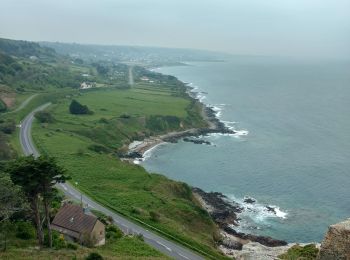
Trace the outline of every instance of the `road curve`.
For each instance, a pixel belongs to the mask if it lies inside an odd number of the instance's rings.
[[[116,225],[117,225],[127,234],[142,234],[145,242],[165,254],[175,259],[190,260],[204,259],[204,258],[188,249],[164,238],[130,221],[118,214],[106,208],[83,194],[82,199],[84,204],[88,204],[90,208],[100,211],[107,215],[112,217]],[[32,111],[21,123],[20,134],[20,141],[24,155],[32,155],[36,157],[40,155],[35,146],[32,140],[31,133],[31,129],[35,112],[43,110],[51,104],[47,103]],[[57,185],[65,194],[67,196],[76,200],[81,200],[81,194],[78,190],[68,183]]]
[[[19,105],[21,106],[18,106],[15,110],[7,112],[9,113],[13,113],[17,112],[22,109],[34,98],[39,94],[34,94],[30,96]]]

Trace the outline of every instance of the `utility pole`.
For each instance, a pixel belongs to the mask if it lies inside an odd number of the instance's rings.
[[[83,196],[81,192],[80,193],[80,204],[83,209]],[[78,186],[78,182],[75,182],[75,185]]]

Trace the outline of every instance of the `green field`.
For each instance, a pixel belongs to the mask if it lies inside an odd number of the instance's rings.
[[[65,249],[61,249],[57,250],[53,249],[40,249],[36,248],[37,244],[36,240],[23,240],[19,239],[14,236],[10,236],[8,242],[10,246],[5,252],[0,252],[0,259],[12,260],[13,259],[32,260],[43,259],[41,260],[54,259],[84,259],[92,252],[96,252],[103,256],[105,260],[112,259],[157,259],[161,260],[169,258],[151,247],[136,237],[130,236],[125,236],[121,238],[107,241],[106,245],[96,248],[88,248],[79,246],[77,250]]]
[[[109,89],[84,92],[65,98],[54,104],[48,109],[55,119],[55,123],[45,124],[35,123],[32,131],[34,140],[40,151],[45,154],[55,156],[60,164],[65,167],[72,178],[72,183],[78,182],[78,188],[86,194],[105,205],[127,216],[135,221],[140,221],[160,230],[175,239],[191,245],[212,255],[216,258],[220,258],[221,254],[217,251],[213,237],[217,230],[216,226],[206,212],[201,208],[193,197],[190,187],[184,183],[172,181],[159,174],[150,174],[141,167],[120,161],[115,153],[126,144],[145,135],[153,134],[154,130],[149,128],[147,121],[152,116],[166,116],[175,117],[184,122],[183,126],[169,124],[163,132],[189,127],[204,126],[205,122],[198,120],[191,124],[187,123],[193,115],[189,115],[190,99],[176,95],[171,89],[166,87],[138,85],[128,90]],[[76,99],[80,103],[88,106],[94,113],[90,115],[70,115],[68,108],[72,99]],[[101,153],[90,148],[94,145],[106,147]],[[157,215],[156,219],[149,217],[153,214]],[[127,114],[128,118],[120,117]],[[198,109],[194,105],[192,109]]]
[[[18,140],[18,126],[23,118],[34,109],[47,102],[52,103],[47,110],[50,114],[50,123],[40,123],[36,119],[32,131],[34,141],[41,153],[54,156],[72,178],[71,183],[77,183],[81,191],[102,204],[151,230],[200,252],[213,259],[223,258],[222,254],[217,250],[214,238],[218,238],[218,229],[207,213],[194,198],[190,187],[183,183],[170,180],[159,174],[150,174],[141,167],[121,161],[119,157],[127,151],[127,145],[134,140],[142,140],[147,137],[185,129],[206,127],[207,123],[202,118],[202,105],[188,97],[185,85],[174,77],[155,73],[138,66],[133,66],[134,86],[128,84],[129,67],[124,64],[105,61],[91,62],[60,55],[47,48],[42,48],[38,44],[0,39],[0,79],[3,91],[15,98],[13,107],[2,111],[0,115],[0,160],[11,160],[23,154]],[[123,237],[115,244],[96,249],[108,259],[132,259],[136,257],[144,259],[166,258],[158,252],[135,238]],[[81,258],[92,250],[80,247],[77,251],[62,250],[54,251],[45,249],[38,252],[33,243],[25,244],[18,240],[13,240],[9,252],[0,254],[0,258],[9,259],[71,259],[76,255]],[[76,100],[93,112],[83,115],[73,115],[68,111],[72,100]],[[98,87],[83,91],[78,88],[83,81]],[[37,94],[22,110],[14,111],[32,94]],[[145,76],[150,79],[147,83],[140,79]],[[36,60],[29,59],[29,55],[36,55]]]

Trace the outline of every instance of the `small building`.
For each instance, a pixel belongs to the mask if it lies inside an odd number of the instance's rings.
[[[95,87],[96,84],[92,82],[82,82],[80,85],[80,89],[89,89]]]
[[[64,235],[67,240],[75,241],[79,243],[87,245],[99,246],[105,244],[105,228],[104,224],[99,221],[96,216],[89,214],[85,213],[83,208],[80,205],[66,204],[61,207],[51,224],[51,228],[55,230]]]
[[[149,81],[149,78],[145,76],[142,76],[140,79],[140,80],[145,81]]]

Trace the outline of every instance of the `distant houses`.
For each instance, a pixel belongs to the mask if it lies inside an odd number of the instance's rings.
[[[105,245],[105,227],[103,223],[98,220],[96,216],[89,214],[85,213],[83,208],[80,205],[66,204],[61,207],[51,224],[52,229],[57,231],[65,236],[65,239],[77,242],[81,244],[95,246]]]
[[[96,87],[96,84],[93,82],[82,82],[80,85],[80,89],[87,89],[91,88]]]
[[[144,76],[143,75],[140,79],[140,80],[145,82],[154,83],[154,81],[149,79],[148,77]]]

